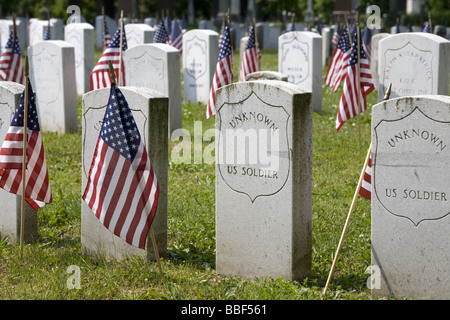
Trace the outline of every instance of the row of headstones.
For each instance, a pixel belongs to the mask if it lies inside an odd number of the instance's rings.
[[[247,278],[268,277],[301,280],[311,275],[312,255],[312,117],[311,94],[288,82],[263,80],[236,83],[219,89],[217,95],[216,127],[219,133],[216,139],[216,270],[218,274]],[[450,139],[450,97],[439,95],[425,95],[414,97],[401,97],[379,103],[372,108],[372,229],[371,233],[372,261],[371,287],[375,296],[393,296],[398,298],[429,299],[449,299],[450,241],[447,236],[450,229],[450,180],[448,168],[450,156],[447,144]],[[167,256],[168,143],[167,126],[169,98],[148,88],[123,87],[122,91],[130,106],[146,145],[160,186],[160,195],[153,227],[160,256]],[[134,255],[155,259],[151,243],[147,243],[147,249],[139,249],[129,245],[106,229],[82,200],[81,229],[82,252],[120,259]],[[84,94],[83,99],[82,191],[85,186],[99,128],[108,101],[109,89],[100,89]],[[2,236],[19,234],[19,197],[3,192],[2,199],[4,206],[1,222]],[[11,116],[24,86],[4,81],[0,86],[2,114]],[[37,235],[36,213],[28,206],[25,220],[26,240]],[[1,133],[3,138],[7,129],[7,119],[2,119]],[[237,139],[243,132],[249,139],[249,143]],[[13,210],[16,214],[7,215],[5,210]]]

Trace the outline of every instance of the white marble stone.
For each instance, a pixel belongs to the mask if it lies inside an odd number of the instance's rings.
[[[207,104],[214,74],[215,72],[219,54],[218,42],[219,34],[211,30],[189,30],[183,36],[183,49],[182,62],[183,70],[184,92],[184,101],[193,103],[202,102]]]
[[[420,96],[395,98],[375,105],[372,109],[372,141],[373,145],[372,164],[372,210],[371,214],[372,276],[372,292],[374,296],[414,299],[450,299],[450,293],[450,240],[448,236],[450,229],[450,173],[448,169],[450,164],[450,97],[439,95]]]
[[[218,108],[216,116],[216,213],[216,269],[218,274],[239,276],[245,278],[255,278],[264,276],[299,280],[310,275],[311,265],[312,167],[312,108],[310,104],[311,94],[303,91],[293,84],[280,81],[256,81],[252,82],[239,82],[221,88],[217,91],[216,102]]]
[[[148,88],[127,86],[119,88],[130,106],[139,131],[143,139],[159,184],[159,194],[157,210],[152,224],[160,257],[167,253],[167,211],[168,147],[167,122],[168,110],[168,98],[158,92]],[[149,233],[145,250],[130,245],[121,238],[116,236],[105,227],[95,216],[85,202],[81,199],[81,244],[83,252],[90,254],[121,259],[137,255],[154,259],[154,252]],[[82,96],[82,194],[87,184],[89,171],[100,130],[103,120],[110,93],[110,88],[89,91]]]
[[[87,23],[70,23],[65,28],[65,41],[74,46],[76,79],[77,95],[81,95],[90,90],[90,74],[94,67],[94,30],[93,26]]]
[[[36,93],[37,107],[39,113],[41,129],[43,131],[51,131],[61,133],[77,132],[78,128],[77,113],[77,102],[75,62],[75,52],[74,47],[67,42],[60,40],[49,40],[47,41],[40,41],[28,48],[28,54],[30,73],[30,79],[33,89]]]
[[[322,37],[314,32],[306,31],[296,31],[285,33],[279,37],[278,44],[278,72],[288,75],[288,82],[295,84],[301,89],[312,93],[312,106],[314,112],[321,112],[322,108]]]
[[[181,91],[180,54],[179,50],[167,44],[153,43],[149,44],[138,45],[127,49],[124,59],[124,63],[126,72],[126,84],[130,86],[144,87],[156,90],[169,98],[169,120],[168,129],[170,135],[174,130],[182,128]]]

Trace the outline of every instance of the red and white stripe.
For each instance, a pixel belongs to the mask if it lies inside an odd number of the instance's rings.
[[[370,156],[364,174],[362,182],[360,187],[359,194],[365,198],[369,200],[371,200],[371,186],[372,166],[371,162],[372,158],[370,154]]]
[[[146,238],[155,214],[157,206],[159,191],[158,183],[142,140],[139,145],[138,150],[133,162],[128,161],[116,151],[105,143],[103,139],[99,136],[90,170],[88,183],[84,193],[83,198],[96,216],[111,232],[124,239],[127,243],[140,248],[145,248]]]
[[[91,90],[93,90],[110,87],[112,82],[109,71],[109,66],[108,61],[111,61],[117,78],[119,76],[120,60],[120,48],[107,48],[92,71],[90,76]],[[124,64],[122,60],[122,66],[120,74],[120,85],[125,87]],[[118,81],[118,79],[115,80]]]
[[[345,52],[335,47],[328,69],[325,79],[325,82],[335,93],[339,88],[343,78],[345,77],[350,56],[350,50]]]
[[[366,109],[366,98],[367,94],[374,90],[374,83],[371,75],[370,66],[366,58],[361,56],[360,69],[360,75],[358,80],[357,64],[349,65],[347,69],[347,72],[339,105],[339,109],[336,121],[336,129],[338,130],[341,128],[345,121],[354,117],[358,114],[364,112]],[[360,92],[358,101],[358,86],[360,86]]]
[[[28,129],[27,150],[27,162],[26,177],[25,200],[36,210],[48,203],[52,202],[52,197],[42,141],[40,132]],[[23,132],[23,127],[10,126],[0,151],[0,172],[1,178],[0,183],[0,187],[7,191],[22,196],[22,190]]]

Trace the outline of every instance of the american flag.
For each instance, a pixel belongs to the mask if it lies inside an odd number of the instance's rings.
[[[332,57],[330,61],[325,79],[325,84],[332,88],[335,93],[338,90],[343,78],[344,78],[346,73],[351,50],[351,44],[348,32],[346,27],[344,27],[338,45],[334,50]],[[354,27],[355,31],[356,29],[355,25]]]
[[[170,35],[172,31],[171,24],[171,22],[169,16],[166,16],[164,20],[164,25],[168,36],[169,35]]]
[[[27,135],[27,160],[26,175],[25,200],[36,210],[47,204],[52,202],[52,197],[41,135],[35,99],[30,81],[28,79],[28,100]],[[25,89],[21,97],[0,151],[0,187],[13,194],[22,195],[22,173],[23,151],[24,123],[24,101]]]
[[[111,83],[110,95],[101,130],[98,139],[90,169],[87,185],[82,197],[94,214],[105,227],[131,245],[144,249],[147,236],[157,208],[159,192],[159,185],[144,144],[131,111],[125,98],[116,85]]]
[[[336,30],[334,31],[332,39],[332,45],[335,47],[337,47],[340,38],[342,34],[342,29],[340,25],[338,25]]]
[[[372,158],[370,154],[368,161],[368,163],[365,170],[362,182],[360,187],[359,194],[365,198],[369,200],[371,200],[371,186],[372,166],[371,162]]]
[[[224,36],[222,46],[220,50],[215,72],[213,79],[206,111],[206,117],[207,119],[214,115],[216,110],[215,106],[216,94],[216,90],[223,86],[227,85],[232,83],[233,77],[232,62],[233,64],[233,51],[228,23],[226,21],[224,29]]]
[[[250,29],[249,36],[242,59],[240,68],[239,81],[245,81],[246,75],[260,70],[260,63],[261,55],[258,44],[256,40],[255,33],[255,29],[253,25]]]
[[[111,41],[111,35],[109,34],[109,30],[107,26],[106,19],[105,15],[104,17],[103,15],[104,32],[103,37],[103,50],[108,47]]]
[[[394,33],[399,34],[397,33],[401,33],[400,28],[398,20],[395,26],[395,30]]]
[[[180,54],[181,53],[183,48],[182,43],[182,39],[183,35],[182,30],[176,19],[175,18],[174,24],[170,38],[170,44],[177,49],[180,50]]]
[[[366,110],[366,96],[375,88],[373,80],[371,75],[370,66],[366,57],[360,41],[360,51],[359,74],[358,73],[358,54],[357,35],[356,30],[352,35],[353,42],[346,76],[344,82],[343,89],[339,105],[339,109],[336,121],[336,129],[339,130],[346,120],[347,120]],[[358,98],[358,88],[359,87],[360,94]]]
[[[0,76],[1,80],[6,81],[10,81],[19,83],[24,85],[24,74],[21,55],[21,52],[17,35],[16,33],[13,42],[13,32],[11,32],[8,40],[5,47],[5,50],[0,57]]]
[[[423,30],[423,32],[428,33],[430,33],[431,32],[430,23],[427,21]]]
[[[220,33],[218,42],[219,50],[220,51],[222,44],[224,36],[225,26],[225,19],[224,19],[222,24]]]
[[[365,53],[365,55],[370,65],[371,57],[371,42],[372,34],[370,29],[366,26],[364,30],[363,41],[363,49]]]
[[[159,25],[156,31],[153,39],[153,43],[168,43],[169,41],[169,39],[168,34],[164,25],[164,22],[161,20]]]
[[[112,63],[116,77],[119,75],[120,59],[120,39],[121,27],[119,26],[107,48],[103,52],[101,57],[96,65],[90,75],[91,90],[93,90],[110,87],[112,82],[109,71],[109,67],[108,60]],[[122,69],[120,73],[120,84],[125,87],[125,71],[123,61],[122,62]],[[127,51],[127,44],[125,30],[123,30],[122,48],[122,52]]]

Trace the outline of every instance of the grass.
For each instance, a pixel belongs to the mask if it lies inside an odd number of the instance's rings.
[[[370,141],[370,106],[376,103],[376,92],[371,93],[368,98],[369,109],[361,116],[361,150],[358,143],[359,127],[356,119],[349,120],[338,133],[334,126],[340,94],[334,93],[327,87],[323,87],[323,112],[313,116],[313,256],[311,277],[300,282],[283,279],[261,278],[249,280],[217,275],[215,271],[215,166],[206,164],[181,164],[169,163],[168,238],[168,255],[161,260],[165,278],[160,280],[156,263],[133,257],[120,261],[106,259],[82,254],[80,245],[81,177],[81,97],[78,98],[80,129],[78,133],[61,135],[44,132],[43,138],[54,201],[38,211],[39,237],[35,243],[25,244],[22,257],[18,245],[8,243],[7,239],[0,239],[0,299],[15,300],[22,299],[63,300],[131,299],[178,300],[198,299],[203,300],[315,300],[320,299],[357,183]],[[370,264],[370,202],[360,197],[357,202],[326,299],[358,300],[372,299],[365,282],[369,276],[365,271]],[[205,105],[200,104],[183,104],[183,126],[193,135],[194,121],[202,121],[202,131],[214,128],[214,119],[204,120]],[[79,266],[81,279],[80,288],[69,290],[67,286],[67,268],[72,265]],[[277,70],[277,50],[263,50],[262,70]],[[234,68],[235,79],[238,75],[238,50],[236,50]],[[171,141],[169,151],[177,142]],[[205,148],[211,142],[203,142]]]

